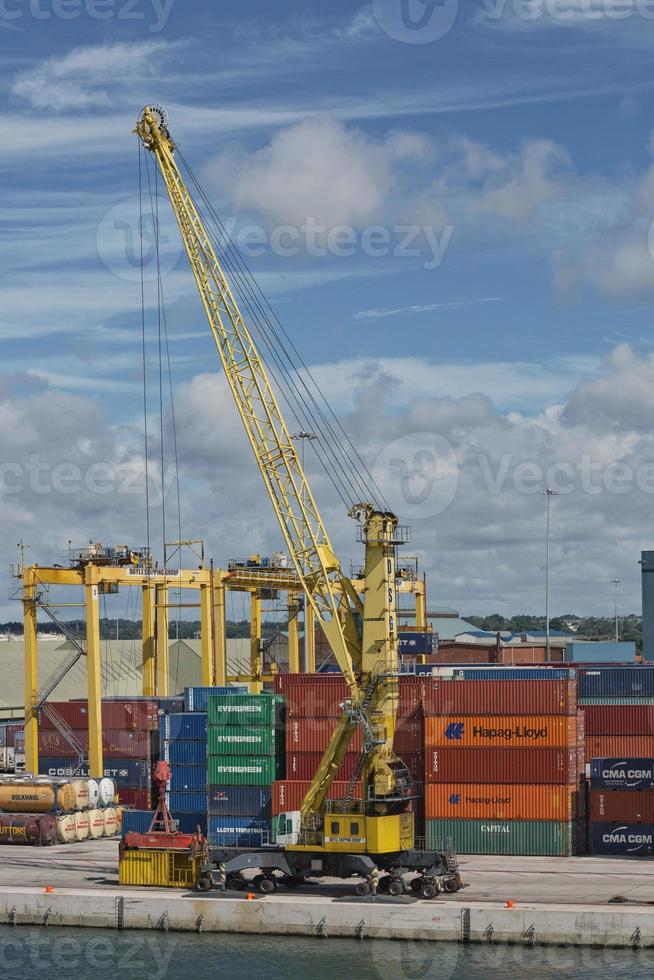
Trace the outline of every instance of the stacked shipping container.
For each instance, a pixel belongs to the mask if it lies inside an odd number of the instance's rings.
[[[590,787],[588,837],[590,851],[595,854],[638,855],[651,855],[654,850],[654,759],[650,757],[641,759],[631,758],[594,759],[590,765]]]
[[[207,830],[207,714],[202,712],[171,714],[163,719],[162,758],[168,762],[171,769],[171,777],[167,797],[168,805],[182,833],[194,833],[198,827],[204,835]]]

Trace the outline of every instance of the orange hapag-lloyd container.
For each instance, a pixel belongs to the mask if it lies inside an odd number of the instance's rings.
[[[433,746],[506,748],[517,747],[577,747],[577,716],[469,716],[452,714],[441,717],[429,717],[425,719],[425,743],[428,748]]]
[[[426,789],[425,805],[426,819],[441,819],[544,820],[569,821],[576,819],[578,814],[578,792],[575,787],[549,785],[471,784],[460,783],[456,784],[429,784]]]

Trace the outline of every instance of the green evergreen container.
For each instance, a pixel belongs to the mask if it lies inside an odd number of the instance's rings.
[[[260,695],[221,695],[209,697],[208,710],[208,726],[240,725],[261,725],[282,730],[285,720],[285,699],[281,696],[264,694]]]
[[[441,819],[426,821],[427,848],[438,848],[444,838],[450,838],[456,854],[547,856],[571,856],[577,851],[577,824],[557,821],[473,820],[448,820]]]
[[[208,771],[209,785],[256,786],[263,785],[269,786],[278,779],[283,779],[285,775],[285,757],[258,756],[221,755],[219,756],[210,756],[208,760]]]
[[[627,696],[623,697],[601,696],[597,697],[578,698],[578,703],[580,706],[589,705],[654,705],[654,697]]]
[[[243,726],[226,725],[208,727],[208,754],[215,756],[226,755],[265,756],[283,753],[284,743],[281,734],[271,727],[254,725]]]

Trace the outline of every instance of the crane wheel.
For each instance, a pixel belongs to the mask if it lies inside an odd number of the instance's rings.
[[[409,884],[409,888],[411,892],[415,895],[420,895],[422,891],[423,885],[423,879],[419,876],[412,879]]]
[[[388,894],[392,880],[391,875],[385,875],[379,879],[377,891],[381,894]]]
[[[244,890],[245,884],[244,880],[238,875],[227,879],[226,888],[229,890],[239,891]]]
[[[402,881],[397,879],[390,881],[388,889],[388,893],[392,896],[396,897],[402,895],[404,892],[404,885]]]
[[[425,899],[431,899],[435,898],[438,893],[438,885],[427,882],[422,885],[421,895]]]
[[[254,880],[254,885],[260,893],[269,894],[275,891],[276,885],[275,880],[264,875],[257,875]]]
[[[455,893],[460,890],[461,884],[454,879],[446,879],[442,881],[442,885],[443,891],[449,894]]]
[[[366,896],[371,894],[371,888],[368,882],[363,881],[356,884],[355,889],[355,894],[361,897]]]
[[[203,892],[207,892],[211,890],[213,886],[213,883],[211,877],[207,875],[201,875],[198,879],[196,886],[199,891]]]

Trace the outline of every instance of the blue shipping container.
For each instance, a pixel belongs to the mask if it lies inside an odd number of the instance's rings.
[[[210,816],[208,822],[208,839],[210,844],[228,847],[256,847],[270,842],[271,822],[255,817],[220,817]]]
[[[270,819],[272,808],[272,792],[270,788],[262,786],[246,787],[219,785],[221,786],[211,785],[208,790],[208,811],[210,815],[233,816],[242,816],[255,815],[261,819]]]
[[[591,853],[601,855],[629,855],[648,856],[652,854],[654,847],[654,825],[646,824],[633,824],[629,825],[611,824],[591,824]]]
[[[149,788],[151,784],[151,766],[147,760],[123,759],[105,760],[104,775],[114,779],[118,788]],[[51,758],[47,757],[39,759],[39,773],[55,778],[74,778],[78,776],[89,778],[89,763],[83,765],[78,773],[74,774],[71,759]]]
[[[634,696],[647,697],[654,697],[654,666],[642,666],[630,667],[587,667],[578,669],[579,687],[579,697],[630,697]]]
[[[166,715],[184,712],[184,699],[181,697],[162,697],[157,699],[160,714]]]
[[[591,780],[591,789],[644,790],[654,789],[654,759],[625,759],[603,758],[601,759],[593,759],[590,764]]]
[[[203,766],[178,766],[172,769],[170,784],[170,790],[175,791],[206,791],[208,781],[207,772],[207,765]]]
[[[205,687],[186,687],[184,691],[184,710],[187,712],[208,712],[208,701],[210,696],[237,694],[246,694],[248,690],[246,686]]]
[[[186,791],[172,790],[167,793],[168,805],[174,817],[180,814],[204,812],[206,815],[207,807],[207,797],[206,790],[202,791],[192,790]]]
[[[436,637],[438,636],[432,632],[423,632],[401,631],[398,634],[399,653],[408,655],[412,654],[419,655],[430,655],[436,650],[437,646]]]
[[[189,740],[206,741],[207,735],[207,713],[182,713],[167,715],[163,720],[162,737],[167,740]]]
[[[169,762],[171,766],[184,765],[192,766],[199,765],[206,767],[207,763],[207,746],[206,741],[174,740],[164,742],[162,748],[162,755],[165,761]]]
[[[121,836],[123,837],[130,832],[142,833],[143,834],[148,832],[153,818],[153,811],[133,810],[124,809],[122,816]]]
[[[179,831],[188,834],[194,834],[199,826],[202,834],[206,836],[207,832],[207,817],[206,810],[198,813],[174,815],[176,817]]]

